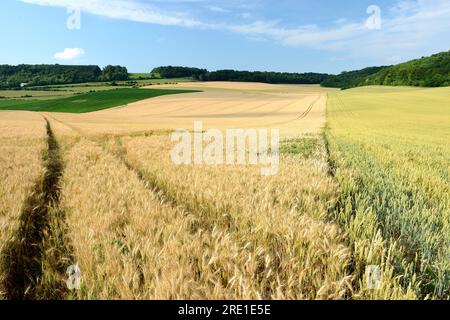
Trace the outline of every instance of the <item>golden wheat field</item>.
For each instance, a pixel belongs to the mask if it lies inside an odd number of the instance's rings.
[[[165,88],[198,89],[204,92],[167,96],[150,99],[130,104],[126,107],[115,108],[87,114],[64,114],[52,113],[47,115],[57,121],[61,122],[75,131],[84,135],[137,133],[147,131],[168,131],[180,128],[191,129],[195,120],[204,121],[205,130],[209,127],[221,129],[238,128],[280,128],[282,136],[295,136],[301,133],[317,133],[325,124],[326,91],[317,86],[273,85],[241,83],[223,84],[225,83],[207,84],[190,83],[169,86],[151,86],[151,88],[160,87]]]
[[[22,206],[26,199],[33,191],[33,186],[36,180],[40,180],[44,173],[41,161],[41,154],[45,148],[45,123],[42,117],[36,114],[30,113],[20,115],[18,119],[14,112],[4,112],[1,116],[1,120],[0,129],[2,133],[1,142],[0,162],[1,168],[0,174],[2,182],[0,186],[1,190],[0,215],[0,249],[3,252],[6,243],[13,235],[18,225]]]
[[[358,182],[369,184],[379,172],[374,169],[374,176],[364,176],[352,166],[367,160],[362,154],[352,159],[349,154],[362,146],[372,150],[368,143],[381,135],[371,136],[366,120],[373,116],[386,116],[386,110],[373,108],[381,114],[364,114],[364,99],[372,99],[377,92],[344,93],[315,86],[280,85],[217,82],[213,83],[187,83],[165,86],[201,90],[197,93],[164,96],[133,103],[123,107],[83,114],[41,113],[0,111],[1,170],[2,184],[0,188],[0,298],[11,299],[391,299],[448,297],[448,251],[444,250],[448,238],[418,239],[418,245],[424,253],[428,244],[439,252],[440,257],[430,262],[423,256],[411,257],[404,243],[413,237],[404,225],[384,228],[390,220],[364,202],[355,208],[350,207],[366,196]],[[262,176],[258,165],[175,165],[169,155],[174,146],[169,134],[180,127],[192,131],[194,121],[202,121],[205,129],[260,128],[279,129],[281,137],[279,172],[272,176]],[[440,214],[438,238],[448,229],[448,196],[435,199],[432,209]],[[370,264],[381,265],[383,272],[380,287],[373,291],[363,269]],[[71,291],[67,284],[67,269],[75,264],[80,272],[80,287]],[[448,149],[435,149],[439,167],[448,159]],[[439,186],[439,192],[448,192],[448,166]],[[443,98],[422,98],[437,104],[445,102],[448,91],[441,89]],[[434,268],[440,275],[430,280],[422,268]],[[347,140],[356,121],[357,140]],[[400,126],[414,119],[407,116],[393,125]],[[388,197],[374,190],[370,190],[372,197]],[[430,186],[418,184],[419,189],[429,190]],[[437,180],[440,173],[429,169]],[[441,133],[449,135],[443,124]],[[427,280],[437,287],[429,288]],[[395,202],[389,209],[395,211]]]

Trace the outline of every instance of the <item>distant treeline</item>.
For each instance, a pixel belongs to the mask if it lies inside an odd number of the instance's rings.
[[[101,74],[99,78],[100,81],[124,81],[129,80],[129,75],[128,71],[126,67],[118,66],[114,66],[108,65],[103,69]]]
[[[371,67],[360,70],[345,72],[338,75],[333,75],[318,73],[294,73],[224,70],[220,70],[211,72],[205,69],[174,66],[164,66],[153,69],[151,74],[159,74],[161,78],[181,78],[190,77],[202,81],[228,81],[259,82],[277,84],[320,84],[325,87],[348,88],[367,85],[418,86],[429,87],[450,86],[450,51],[392,66]],[[34,65],[20,65],[16,66],[0,65],[0,89],[7,89],[20,88],[24,82],[28,86],[36,86],[66,84],[103,81],[113,82],[130,80],[126,67],[116,66],[107,66],[102,70],[97,66]]]
[[[365,81],[367,77],[376,73],[390,67],[369,67],[361,70],[351,71],[347,72],[343,72],[338,75],[334,75],[330,76],[320,84],[325,87],[338,88],[346,89],[358,86]]]
[[[79,66],[57,65],[20,65],[16,66],[4,65],[0,65],[0,88],[7,89],[18,88],[23,84],[27,84],[27,86],[36,86],[64,84],[104,81],[113,81],[128,80],[128,72],[125,67],[117,66],[107,66],[102,70],[97,66]]]
[[[329,77],[329,74],[311,73],[291,73],[269,72],[252,72],[246,71],[224,70],[221,70],[207,73],[203,76],[203,81],[232,81],[253,82],[257,82],[277,84],[319,84]]]
[[[321,86],[343,88],[350,88],[359,86],[376,85],[403,86],[435,87],[446,86],[450,86],[450,51],[434,54],[430,57],[425,57],[396,65],[394,66],[366,68],[358,71],[344,72],[336,76],[331,76],[321,84]]]
[[[450,51],[447,51],[433,55],[429,57],[425,57],[397,65],[380,71],[368,77],[358,85],[379,85],[402,86],[436,87],[446,86],[450,86]]]
[[[370,85],[415,86],[429,87],[450,86],[450,51],[434,54],[433,56],[419,59],[393,66],[370,67],[354,71],[344,72],[338,75],[333,75],[318,73],[291,73],[269,72],[257,72],[226,70],[222,70],[210,72],[205,69],[169,66],[155,68],[151,73],[159,73],[162,78],[171,78],[190,77],[202,81],[229,81],[258,82],[278,84],[320,84],[325,87],[332,87],[345,89],[359,86]]]
[[[153,69],[151,73],[158,73],[163,78],[171,78],[190,77],[202,81],[231,81],[254,82],[289,84],[319,84],[329,77],[329,74],[311,73],[291,73],[269,72],[255,72],[245,71],[225,70],[221,70],[210,72],[205,69],[194,68],[173,66],[166,66]]]
[[[192,77],[197,79],[208,72],[206,69],[192,68],[188,67],[172,66],[164,66],[153,69],[151,72],[153,74],[159,74],[161,78],[165,78],[169,79],[173,78],[177,78]]]

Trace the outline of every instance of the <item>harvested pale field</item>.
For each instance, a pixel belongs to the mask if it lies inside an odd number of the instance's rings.
[[[324,88],[318,85],[304,85],[282,84],[253,83],[245,82],[232,82],[218,81],[216,82],[186,82],[174,84],[161,85],[155,86],[158,88],[177,88],[201,90],[212,90],[216,89],[221,90],[228,90],[246,92],[251,91],[263,93],[286,93],[293,92],[291,93],[308,92],[324,92],[337,91],[329,88]],[[154,89],[154,85],[150,87]]]
[[[319,133],[325,122],[326,91],[316,86],[275,85],[263,84],[218,83],[210,84],[194,83],[177,85],[178,88],[200,89],[204,92],[166,96],[145,100],[122,107],[85,114],[65,114],[53,113],[48,115],[58,121],[63,122],[87,135],[93,135],[106,133],[113,134],[160,130],[173,130],[179,128],[191,129],[195,120],[202,120],[205,129],[212,128],[224,129],[233,128],[279,128],[283,137],[291,137],[307,133]]]

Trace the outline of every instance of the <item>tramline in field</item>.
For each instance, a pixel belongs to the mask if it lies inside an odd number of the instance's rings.
[[[368,87],[341,92],[312,86],[217,83],[186,83],[163,87],[196,91],[138,101],[123,107],[78,114],[17,111],[0,111],[4,151],[1,165],[7,181],[17,181],[15,190],[8,183],[1,192],[9,197],[2,207],[1,297],[96,299],[363,299],[448,298],[449,171],[449,123],[448,88],[426,89]],[[194,130],[194,119],[202,120],[205,130],[212,128],[225,132],[226,128],[278,128],[281,134],[279,173],[273,176],[262,176],[258,165],[194,164],[177,165],[170,157],[176,142],[170,140],[170,133],[179,128]],[[59,197],[51,206],[52,218],[42,225],[38,239],[31,238],[19,225],[26,223],[26,201],[45,181],[44,170],[53,170],[46,155],[46,120],[58,145],[57,154],[64,168],[57,186]],[[11,283],[18,283],[19,273],[11,274],[11,261],[30,261],[27,251],[11,251],[9,245],[20,239],[35,241],[37,264],[31,264],[20,274],[28,280],[11,292]],[[82,276],[79,290],[70,291],[66,285],[66,269],[75,263]],[[372,289],[367,269],[377,265],[383,276],[376,291]],[[11,158],[23,162],[19,169],[11,170]]]

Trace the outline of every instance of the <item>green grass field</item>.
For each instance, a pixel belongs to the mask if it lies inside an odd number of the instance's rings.
[[[190,90],[174,90],[152,89],[137,89],[127,88],[125,89],[117,89],[77,95],[66,98],[46,100],[0,100],[0,110],[15,110],[38,111],[54,112],[77,113],[83,113],[96,111],[124,105],[141,100],[164,95],[198,92]]]
[[[184,78],[164,79],[158,78],[150,79],[151,74],[141,73],[134,74],[130,74],[130,80],[126,81],[117,81],[113,83],[109,82],[95,82],[72,84],[29,87],[21,90],[0,90],[0,105],[13,105],[17,106],[22,105],[22,102],[15,102],[5,103],[4,101],[8,99],[33,100],[40,100],[59,99],[79,94],[83,94],[110,90],[141,87],[156,85],[171,84],[183,82],[190,82],[195,81],[191,78]],[[154,75],[155,77],[160,75]]]
[[[127,87],[127,86],[131,87],[136,84],[142,86],[156,84],[178,83],[183,82],[189,82],[196,81],[191,78],[174,78],[168,79],[164,78],[146,79],[138,79],[139,75],[143,76],[145,74],[131,74],[129,80],[123,81],[114,81],[115,84],[122,87],[122,86]],[[36,87],[34,88],[47,88],[45,89],[53,88],[61,90],[76,90],[79,88],[94,88],[101,87],[116,88],[116,86],[111,86],[111,82],[89,82],[85,83],[71,84],[56,85],[52,85]]]
[[[3,99],[47,99],[60,98],[66,96],[70,96],[72,93],[68,91],[57,91],[31,90],[0,90],[0,97],[1,97],[0,101]]]
[[[161,79],[160,74],[146,73],[131,73],[130,72],[129,77],[132,80],[149,79],[157,79],[155,78]]]
[[[386,299],[408,297],[450,299],[450,92],[450,88],[425,89],[410,88],[366,87],[330,94],[328,104],[328,125],[326,133],[329,145],[330,159],[334,174],[341,187],[340,200],[334,212],[336,218],[346,231],[353,248],[353,264],[363,297]],[[380,265],[383,270],[383,290],[364,290],[365,280],[365,269],[366,265]]]

